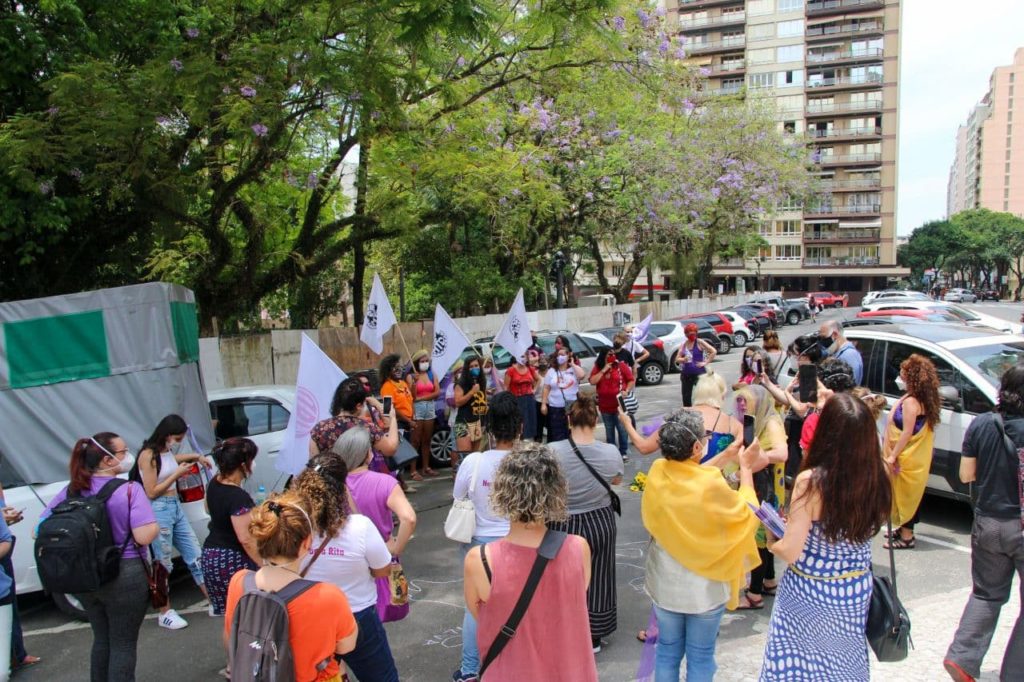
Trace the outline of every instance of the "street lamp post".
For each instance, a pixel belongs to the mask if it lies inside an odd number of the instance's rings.
[[[556,309],[560,309],[564,307],[564,271],[567,261],[565,254],[560,250],[556,252],[551,268],[556,282]]]

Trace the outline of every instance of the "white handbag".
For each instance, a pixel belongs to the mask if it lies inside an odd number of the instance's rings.
[[[451,540],[466,544],[470,543],[475,532],[476,522],[476,515],[475,506],[472,498],[475,488],[480,461],[482,457],[478,452],[478,457],[474,465],[468,493],[464,499],[455,499],[447,516],[444,526],[445,536]]]

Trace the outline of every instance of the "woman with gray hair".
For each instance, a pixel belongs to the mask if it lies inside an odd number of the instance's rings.
[[[331,450],[342,458],[347,468],[346,487],[358,512],[371,520],[385,542],[390,553],[397,561],[411,538],[417,523],[416,513],[396,479],[391,475],[369,470],[369,465],[373,455],[371,434],[365,427],[353,427],[342,433]],[[387,577],[378,577],[377,582],[378,599],[377,604],[378,613],[382,622],[398,621],[407,614],[409,606],[391,606],[390,589]],[[398,517],[399,524],[397,533],[392,536],[394,526],[392,514]]]
[[[753,535],[758,523],[750,507],[758,502],[753,488],[752,461],[757,455],[756,449],[740,449],[740,489],[733,492],[717,468],[699,464],[708,443],[702,414],[685,408],[671,415],[658,432],[663,459],[656,460],[649,471],[642,500],[642,520],[652,539],[646,562],[646,589],[653,602],[659,631],[655,657],[655,682],[679,681],[682,658],[687,660],[687,681],[696,682],[712,681],[716,670],[715,648],[723,610],[736,608],[746,573],[761,562]]]
[[[567,516],[567,483],[557,460],[545,446],[530,442],[519,442],[500,462],[494,478],[491,495],[492,508],[510,521],[510,531],[505,538],[471,549],[464,563],[464,590],[467,607],[478,620],[477,639],[480,652],[487,652],[498,636],[520,596],[550,522],[563,521]],[[486,670],[487,682],[553,679],[569,679],[580,682],[596,682],[598,678],[590,638],[586,594],[590,578],[590,548],[581,536],[569,535],[554,558],[549,561],[514,636]]]

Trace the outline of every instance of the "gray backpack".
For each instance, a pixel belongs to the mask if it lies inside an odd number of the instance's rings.
[[[236,682],[282,682],[295,680],[295,668],[289,641],[289,620],[287,604],[314,586],[316,582],[302,579],[294,580],[278,592],[266,592],[256,587],[255,572],[249,570],[243,578],[244,591],[234,611],[229,646],[229,661],[232,679]],[[329,657],[316,667],[322,671],[331,662]]]

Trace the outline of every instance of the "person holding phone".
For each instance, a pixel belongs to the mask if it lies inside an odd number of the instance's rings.
[[[624,462],[628,462],[628,436],[625,428],[618,417],[620,408],[626,409],[622,402],[635,385],[635,379],[627,363],[620,361],[617,356],[618,348],[614,348],[599,355],[590,376],[590,383],[596,386],[599,409],[605,429],[607,442],[615,445],[617,436],[618,450]]]
[[[322,452],[330,451],[342,434],[352,427],[366,427],[372,436],[374,455],[369,467],[373,471],[390,474],[385,458],[394,456],[399,444],[399,436],[396,422],[391,411],[384,412],[382,403],[369,396],[360,377],[350,377],[340,383],[332,399],[331,412],[335,416],[318,422],[310,432],[309,455],[313,456]]]

